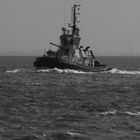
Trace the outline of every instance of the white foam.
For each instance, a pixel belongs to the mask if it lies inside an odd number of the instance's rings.
[[[119,114],[124,114],[132,116],[140,116],[140,112],[134,112],[124,111],[120,111],[115,110],[111,111],[108,111],[100,113],[98,114],[105,115],[111,115],[109,114],[114,115],[118,113]]]
[[[134,112],[136,113],[130,112],[123,112],[126,114],[133,116],[140,116],[140,112]]]
[[[38,72],[49,72],[56,71],[60,73],[76,73],[79,74],[77,73],[81,74],[92,73],[90,72],[86,72],[75,70],[65,69],[61,69],[55,68],[53,69],[46,69],[38,70]]]
[[[112,114],[113,115],[117,113],[117,111],[115,110],[111,111],[108,111],[100,113],[99,114],[105,115]]]
[[[140,74],[140,71],[133,71],[123,70],[119,70],[115,68],[109,71],[109,72],[113,74],[133,74],[131,75],[136,74]]]
[[[82,134],[74,132],[69,132],[68,130],[67,134],[69,134],[71,136],[81,136]]]
[[[42,70],[37,70],[37,72],[50,72],[52,70],[50,69],[40,69]]]
[[[66,69],[62,70],[58,69],[60,70],[57,69],[58,72],[63,73],[63,72],[66,73],[75,73],[79,74],[77,73],[82,74],[88,73],[90,72],[86,72],[75,70]]]
[[[6,73],[15,73],[25,70],[23,69],[16,69],[12,70],[7,70]]]

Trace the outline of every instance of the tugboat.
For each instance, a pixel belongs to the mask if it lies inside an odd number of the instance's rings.
[[[60,35],[60,45],[55,44],[51,42],[50,43],[50,44],[55,46],[58,48],[57,51],[48,50],[42,57],[37,57],[34,63],[32,64],[34,65],[36,69],[52,69],[56,68],[63,69],[68,69],[81,71],[88,72],[99,72],[108,71],[112,69],[110,66],[104,64],[100,64],[99,61],[97,61],[92,51],[89,46],[86,47],[80,46],[80,42],[81,38],[80,39],[79,31],[80,31],[77,25],[77,24],[79,21],[77,19],[79,14],[80,6],[81,5],[74,4],[72,7],[72,23],[67,26],[71,29],[69,30],[64,27],[62,29],[62,35]]]

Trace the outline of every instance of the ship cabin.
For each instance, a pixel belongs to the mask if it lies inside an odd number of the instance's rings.
[[[79,36],[79,31],[78,27],[74,33],[71,31],[70,33],[70,30],[66,30],[63,26],[62,30],[63,32],[61,36],[60,37],[60,42],[61,46],[57,53],[58,55],[58,57],[62,57],[65,58],[63,57],[70,59],[74,58],[75,53],[76,49],[80,48],[79,47],[80,40],[81,38]]]
[[[63,32],[61,36],[60,37],[60,42],[61,46],[58,50],[57,53],[57,57],[62,59],[69,60],[83,64],[88,65],[93,65],[91,66],[95,65],[93,63],[93,59],[95,59],[95,58],[92,51],[88,49],[90,48],[89,46],[84,49],[83,48],[82,46],[79,47],[80,42],[81,38],[79,36],[79,30],[76,26],[76,29],[71,31],[71,32],[70,34],[70,30],[66,30],[63,26],[62,30]]]

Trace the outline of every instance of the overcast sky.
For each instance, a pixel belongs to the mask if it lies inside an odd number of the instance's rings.
[[[17,55],[42,55],[44,49],[50,48],[49,42],[51,41],[57,44],[59,43],[59,36],[61,32],[61,29],[64,25],[64,23],[69,22],[70,16],[68,12],[70,12],[70,7],[74,0],[65,0],[65,7],[64,4],[64,0],[0,0],[0,55],[10,54]],[[81,0],[81,14],[80,18],[81,22],[79,25],[81,30],[82,42],[85,46],[90,45],[96,54],[101,55],[129,55],[140,54],[140,0]]]

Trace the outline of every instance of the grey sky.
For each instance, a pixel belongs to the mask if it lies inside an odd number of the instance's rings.
[[[47,50],[50,41],[55,43],[59,43],[59,36],[61,32],[61,28],[64,24],[64,10],[66,15],[65,20],[69,21],[70,16],[68,12],[69,12],[71,4],[75,0],[65,0],[66,2],[65,11],[64,8],[64,0],[0,0],[0,55],[11,54],[8,52],[16,52],[12,54],[21,54],[21,53],[29,55],[38,54],[36,55],[41,55],[46,47]],[[115,55],[140,54],[140,0],[81,0],[81,6],[82,4],[80,20],[81,20],[80,26],[81,30],[82,42],[85,46],[91,45],[96,54],[105,55]]]

